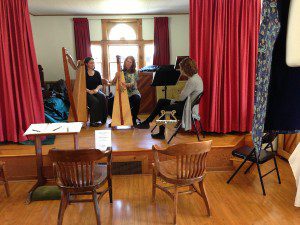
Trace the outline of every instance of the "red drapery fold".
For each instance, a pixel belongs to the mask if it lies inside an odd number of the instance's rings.
[[[0,0],[0,13],[1,17],[0,24],[0,94],[1,98],[0,103],[0,142],[8,141],[17,142],[28,140],[23,135],[31,123],[40,123],[44,122],[44,112],[42,94],[38,69],[33,39],[29,14],[27,0]]]
[[[88,19],[86,18],[73,18],[74,24],[75,44],[76,52],[76,56],[77,60],[82,60],[86,57],[88,57],[92,56],[91,51],[90,34],[89,30],[89,26]]]
[[[258,35],[260,16],[260,1],[256,0],[212,0],[208,1],[190,0],[190,56],[197,61],[199,69],[199,74],[202,76],[204,85],[204,95],[200,107],[200,112],[204,127],[208,131],[225,133],[233,131],[241,131],[239,132],[251,131],[253,114],[255,76],[257,55]]]
[[[170,58],[169,39],[168,18],[169,17],[155,17],[154,20],[154,48],[153,65],[166,65],[170,64]]]

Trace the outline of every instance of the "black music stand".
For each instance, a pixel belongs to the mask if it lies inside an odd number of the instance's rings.
[[[180,71],[175,70],[173,65],[168,65],[166,66],[162,66],[155,72],[153,80],[151,86],[164,86],[163,92],[164,90],[165,94],[165,100],[167,97],[167,86],[172,86],[176,85],[179,79],[180,75]]]

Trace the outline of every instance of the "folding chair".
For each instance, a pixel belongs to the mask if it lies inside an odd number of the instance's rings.
[[[276,157],[276,151],[274,151],[272,142],[273,142],[277,135],[276,133],[267,133],[263,136],[262,140],[262,144],[266,144],[266,145],[257,156],[256,150],[257,149],[246,146],[236,149],[232,151],[232,155],[236,157],[244,159],[244,160],[241,164],[228,180],[227,183],[229,184],[231,180],[232,180],[242,167],[247,161],[251,162],[251,165],[245,170],[244,174],[247,174],[252,166],[255,164],[257,165],[258,172],[262,189],[263,195],[266,195],[263,180],[264,177],[272,172],[276,170],[278,179],[278,183],[281,184],[280,176],[277,164]],[[274,160],[274,162],[275,168],[266,173],[267,174],[262,175],[260,165],[272,159]]]

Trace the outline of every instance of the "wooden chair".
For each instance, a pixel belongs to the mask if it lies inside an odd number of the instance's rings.
[[[104,152],[96,149],[66,150],[51,149],[49,152],[49,156],[53,163],[55,176],[57,184],[61,190],[61,200],[58,217],[58,225],[61,225],[63,221],[63,216],[68,204],[79,202],[93,202],[97,221],[97,225],[100,225],[100,211],[98,203],[104,194],[109,191],[110,204],[112,201],[112,192],[111,169],[111,149]],[[69,197],[72,195],[91,195],[93,199],[80,199],[76,198],[72,199]],[[97,192],[97,189],[103,186],[108,181],[108,186],[103,192]],[[96,162],[106,157],[107,161],[106,165],[101,165]]]
[[[157,188],[165,192],[174,202],[174,224],[176,224],[177,208],[178,195],[180,194],[191,193],[195,192],[200,195],[203,199],[205,203],[207,212],[210,217],[211,214],[208,201],[205,191],[203,182],[204,180],[206,165],[206,157],[211,148],[212,141],[203,141],[201,142],[195,142],[191,143],[174,145],[169,147],[165,149],[159,148],[158,146],[154,145],[152,149],[154,156],[155,164],[154,162],[153,176],[152,199],[155,200],[156,188]],[[172,185],[169,187],[165,187],[161,186],[156,183],[157,178],[159,178],[163,181]],[[166,156],[174,157],[174,160],[160,161],[159,157],[159,153]],[[179,192],[178,189],[182,187],[189,187],[189,191],[183,191]],[[200,190],[195,187],[197,182]],[[167,189],[174,189],[173,193]]]
[[[262,189],[263,195],[266,195],[263,180],[264,177],[274,171],[276,171],[278,180],[278,183],[281,184],[280,176],[277,164],[276,157],[276,151],[274,151],[272,142],[273,142],[277,135],[278,134],[274,133],[270,132],[271,133],[266,133],[262,138],[262,144],[266,144],[266,146],[260,150],[262,151],[257,155],[256,150],[255,148],[252,148],[248,146],[244,146],[239,148],[232,151],[232,155],[239,158],[243,159],[243,161],[233,174],[231,176],[228,180],[227,183],[229,184],[231,181],[247,161],[251,162],[250,166],[245,170],[244,174],[247,174],[250,170],[253,165],[256,164],[257,166],[259,176]],[[265,163],[273,159],[275,168],[266,173],[267,174],[262,175],[260,167],[260,165]]]
[[[0,182],[4,184],[6,195],[8,197],[10,196],[10,192],[8,182],[6,178],[6,176],[5,163],[0,161]]]

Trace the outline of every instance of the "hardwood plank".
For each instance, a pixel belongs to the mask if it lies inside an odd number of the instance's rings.
[[[262,224],[282,224],[295,225],[300,223],[300,209],[293,207],[296,188],[294,179],[290,168],[287,162],[278,159],[279,167],[282,179],[282,185],[278,185],[275,174],[268,175],[265,179],[265,185],[267,194],[265,197],[261,193],[261,189],[257,172],[246,175],[239,173],[229,186],[226,182],[231,173],[226,172],[220,173],[208,173],[205,181],[205,185],[212,212],[212,216],[210,218],[206,216],[205,206],[200,197],[195,194],[180,196],[178,204],[178,225],[221,224],[235,224],[239,225]],[[162,192],[157,189],[157,197],[155,203],[151,203],[151,175],[132,175],[128,176],[113,176],[113,186],[114,200],[112,205],[110,205],[108,195],[104,196],[100,202],[101,224],[108,225],[112,224],[117,225],[172,224],[172,201]],[[24,204],[27,192],[33,182],[10,182],[11,194],[11,198],[6,198],[4,191],[0,188],[0,224],[5,225],[20,224],[25,225],[56,224],[59,205],[59,201],[46,201],[34,202],[29,205]],[[64,225],[78,224],[85,225],[93,225],[96,221],[92,203],[82,203],[68,206],[64,218]],[[270,162],[263,166],[264,173],[274,165]]]

